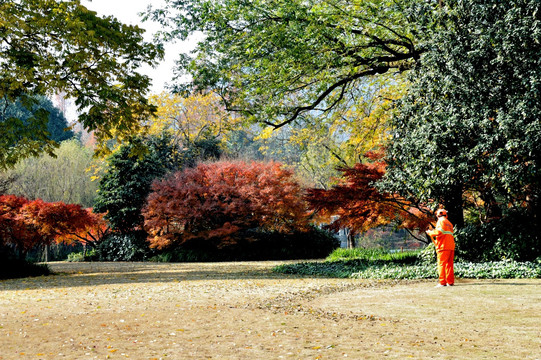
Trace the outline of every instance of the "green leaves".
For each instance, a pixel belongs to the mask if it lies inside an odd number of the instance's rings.
[[[101,18],[81,5],[79,0],[57,2],[41,0],[25,0],[17,2],[3,2],[0,6],[0,40],[3,51],[0,55],[0,97],[10,102],[23,95],[49,95],[62,91],[69,97],[74,98],[78,109],[82,114],[80,120],[87,129],[96,131],[97,139],[104,140],[115,134],[119,138],[126,137],[139,126],[138,121],[141,116],[146,117],[154,112],[154,107],[148,104],[145,95],[150,83],[148,77],[137,74],[137,68],[143,64],[153,64],[164,54],[160,46],[144,42],[142,35],[144,30],[137,27],[124,25],[112,17]],[[11,166],[18,159],[45,151],[52,152],[53,144],[48,144],[42,129],[35,133],[36,139],[30,143],[21,143],[15,149],[1,142],[0,149],[13,155],[0,158],[0,167]],[[18,131],[17,125],[4,120],[0,121],[0,132]]]
[[[383,189],[400,193],[427,202],[454,204],[455,208],[452,212],[462,213],[463,205],[468,209],[484,207],[481,221],[485,221],[510,206],[534,208],[539,206],[538,196],[541,178],[538,165],[541,152],[538,141],[540,124],[541,108],[539,98],[541,73],[539,63],[541,55],[538,26],[539,2],[526,0],[498,3],[470,0],[466,1],[448,1],[442,12],[435,14],[434,21],[447,25],[433,28],[426,46],[432,50],[423,54],[421,66],[410,73],[412,85],[408,94],[401,102],[394,120],[394,136],[388,147],[389,166],[385,181],[381,183]],[[478,196],[481,201],[471,199]]]
[[[156,136],[144,141],[138,137],[131,143],[121,146],[119,150],[111,155],[108,159],[108,168],[106,173],[100,181],[98,194],[95,200],[94,211],[106,213],[105,219],[109,222],[112,229],[125,234],[142,228],[143,222],[141,210],[151,189],[151,184],[154,179],[164,176],[167,172],[172,170],[176,165],[174,158],[175,151],[170,136]],[[141,154],[141,149],[145,150]]]
[[[390,262],[384,262],[356,260],[343,260],[341,261],[311,262],[292,264],[285,264],[276,267],[272,270],[279,273],[312,276],[319,276],[343,278],[370,279],[438,279],[436,264],[408,265],[403,265]],[[501,261],[499,262],[473,263],[469,262],[456,263],[454,267],[455,276],[459,278],[490,279],[535,278],[541,278],[541,264],[533,262],[523,262]]]
[[[180,71],[191,74],[192,84],[179,84],[179,89],[211,89],[220,93],[224,98],[228,109],[238,111],[251,120],[281,126],[312,113],[325,113],[338,104],[346,101],[346,96],[357,88],[362,77],[410,67],[422,51],[416,47],[412,32],[416,25],[401,11],[413,2],[407,0],[397,1],[374,0],[361,2],[337,1],[275,1],[259,0],[250,2],[234,0],[223,2],[200,0],[188,2],[168,1],[165,9],[151,11],[151,16],[173,27],[164,37],[181,39],[200,30],[206,37],[199,43],[190,66],[183,65]]]

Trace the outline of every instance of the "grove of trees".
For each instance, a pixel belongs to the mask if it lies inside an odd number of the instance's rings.
[[[142,41],[142,28],[123,25],[112,17],[101,18],[74,0],[59,2],[27,1],[1,3],[0,8],[5,24],[0,30],[2,37],[0,102],[0,169],[15,168],[0,178],[0,189],[20,196],[3,198],[6,229],[0,236],[4,243],[22,249],[14,234],[28,234],[28,245],[41,236],[45,244],[82,231],[92,224],[124,247],[134,245],[125,239],[136,238],[158,250],[199,244],[216,250],[244,242],[258,242],[264,236],[315,234],[311,224],[326,220],[330,229],[349,228],[354,235],[379,227],[405,229],[424,243],[423,231],[433,223],[432,211],[445,206],[455,227],[460,256],[474,260],[535,259],[541,255],[537,225],[540,214],[541,173],[539,165],[541,150],[541,3],[536,0],[385,0],[183,1],[166,0],[163,8],[151,8],[146,16],[165,25],[160,40],[183,40],[195,33],[203,33],[194,53],[180,55],[173,92],[146,97],[150,79],[137,73],[139,64],[152,64],[163,55],[161,46]],[[74,175],[91,162],[90,151],[73,140],[57,144],[71,133],[60,133],[48,126],[56,112],[43,96],[60,90],[75,99],[83,126],[95,136],[98,155],[109,154],[98,166],[99,183],[59,181],[51,169]],[[58,233],[49,233],[51,220],[38,214],[60,201],[95,206],[92,213],[80,208],[63,211],[82,216],[78,229],[58,227]],[[54,191],[42,192],[39,183],[55,183]],[[59,156],[23,160],[43,152]]]
[[[366,90],[366,78],[387,77],[388,84],[397,84],[405,79],[404,85],[386,111],[384,134],[378,146],[383,146],[387,166],[383,178],[375,182],[377,193],[400,197],[411,204],[417,204],[419,211],[445,205],[458,229],[462,229],[462,250],[475,252],[475,248],[483,248],[488,255],[522,258],[539,256],[539,236],[531,224],[539,220],[540,169],[539,164],[541,125],[540,112],[541,4],[533,0],[515,0],[500,2],[485,0],[392,1],[380,0],[353,2],[347,0],[270,2],[265,0],[216,2],[207,0],[198,0],[185,3],[166,1],[165,9],[155,9],[150,16],[171,27],[165,38],[184,38],[197,31],[205,33],[193,57],[183,54],[178,71],[192,75],[189,83],[177,85],[177,90],[212,90],[222,97],[224,106],[249,120],[278,128],[288,124],[305,129],[304,122],[316,127],[347,109],[357,109],[359,94]],[[355,214],[360,215],[371,208],[361,208]],[[367,227],[366,222],[359,222],[357,229]],[[508,223],[516,224],[510,232]]]

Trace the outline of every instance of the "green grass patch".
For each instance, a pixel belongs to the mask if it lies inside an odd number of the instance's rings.
[[[334,252],[323,262],[306,262],[294,264],[285,264],[276,267],[272,270],[278,273],[341,278],[378,279],[437,279],[437,274],[436,262],[426,263],[421,252],[389,253],[382,250],[375,251],[360,249],[346,250],[342,249]],[[541,278],[541,262],[537,261],[533,262],[497,261],[480,263],[464,262],[455,263],[455,276],[459,278],[492,279],[531,278]]]
[[[326,261],[353,260],[383,261],[387,262],[407,264],[412,264],[418,261],[419,257],[420,251],[390,252],[383,249],[365,249],[361,248],[349,249],[344,249],[340,248],[333,251],[326,259]]]

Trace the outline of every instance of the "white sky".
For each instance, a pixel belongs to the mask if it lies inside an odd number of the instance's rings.
[[[152,35],[160,29],[160,25],[151,21],[142,22],[139,13],[145,11],[148,5],[151,4],[158,9],[163,2],[162,0],[81,0],[81,4],[91,10],[96,11],[98,15],[105,16],[112,15],[125,24],[136,25],[147,30],[144,37],[148,41],[152,41]],[[152,80],[151,93],[159,93],[165,89],[165,84],[171,81],[173,74],[174,65],[179,53],[183,52],[187,52],[195,46],[194,42],[179,42],[173,43],[165,44],[165,56],[163,61],[155,69],[148,66],[141,68],[141,73],[148,75]]]

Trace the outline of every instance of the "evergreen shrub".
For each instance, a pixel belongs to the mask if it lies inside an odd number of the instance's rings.
[[[467,225],[463,228],[457,230],[455,234],[457,249],[457,258],[468,261],[479,262],[507,260],[522,261],[532,261],[541,256],[541,249],[538,225],[519,210],[506,215],[505,217],[480,225]]]
[[[96,250],[98,259],[101,261],[142,261],[147,259],[153,255],[153,250],[150,249],[147,241],[146,240],[146,232],[141,231],[122,234],[116,233],[111,234],[104,238],[98,245]]]

